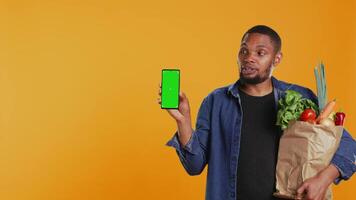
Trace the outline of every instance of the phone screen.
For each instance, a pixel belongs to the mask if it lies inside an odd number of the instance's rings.
[[[164,69],[162,70],[161,91],[161,108],[164,109],[178,109],[179,104],[179,100],[180,80],[180,70],[178,69]]]

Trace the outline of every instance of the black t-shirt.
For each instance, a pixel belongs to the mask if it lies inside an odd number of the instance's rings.
[[[241,103],[243,113],[242,118],[241,140],[237,173],[237,196],[238,200],[274,200],[279,198],[272,197],[273,192],[275,192],[275,171],[277,160],[280,135],[280,128],[274,124],[276,124],[276,112],[274,96],[273,92],[267,95],[259,97],[249,95],[240,90]]]

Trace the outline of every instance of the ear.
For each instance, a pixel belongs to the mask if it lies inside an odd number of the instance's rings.
[[[277,66],[281,61],[283,56],[282,52],[278,51],[280,52],[277,52],[277,54],[275,56],[273,63],[274,66]]]

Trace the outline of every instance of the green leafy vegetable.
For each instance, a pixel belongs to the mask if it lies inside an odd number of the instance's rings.
[[[312,101],[308,99],[304,98],[303,98],[301,94],[293,90],[287,90],[286,93],[285,97],[279,100],[278,105],[277,121],[277,125],[281,126],[282,131],[283,130],[287,128],[290,121],[299,119],[301,114],[304,110],[308,108],[313,109],[317,114],[318,112],[318,106]]]

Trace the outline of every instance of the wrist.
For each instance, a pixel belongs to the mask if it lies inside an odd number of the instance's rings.
[[[323,170],[319,176],[323,179],[329,184],[331,184],[334,180],[340,176],[340,174],[337,168],[332,164],[330,164],[327,168]]]

